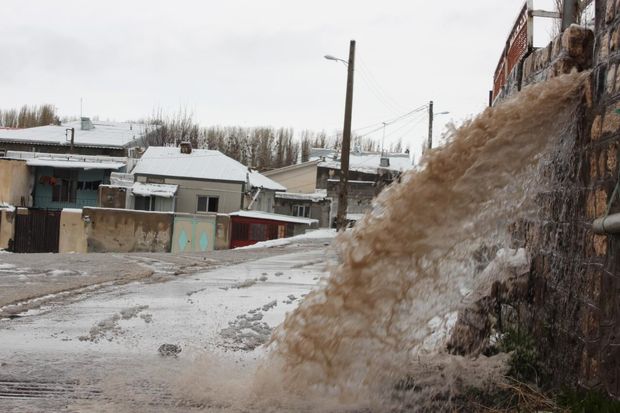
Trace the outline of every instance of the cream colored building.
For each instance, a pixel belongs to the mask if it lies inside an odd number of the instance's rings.
[[[317,167],[321,160],[317,160],[289,166],[262,173],[266,176],[287,188],[288,192],[299,193],[314,193],[316,188],[317,171]]]

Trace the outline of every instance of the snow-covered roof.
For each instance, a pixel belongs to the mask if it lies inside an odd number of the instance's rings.
[[[129,188],[133,186],[134,180],[134,175],[127,173],[112,172],[110,175],[110,186],[121,187]]]
[[[283,167],[263,172],[263,175],[268,176],[276,175],[284,172],[288,172],[303,168],[319,165],[320,161],[317,157],[315,160],[296,164]]]
[[[277,191],[286,191],[286,187],[285,187],[280,184],[261,174],[256,171],[251,171],[249,177],[251,186],[256,187],[263,187],[261,188]]]
[[[376,174],[381,169],[386,170],[403,172],[414,168],[408,154],[387,154],[385,157],[389,159],[389,166],[385,167],[381,167],[381,160],[382,156],[380,153],[360,152],[351,152],[349,159],[349,170],[363,173]],[[328,150],[319,151],[313,149],[313,153],[311,157],[312,160],[321,159],[319,167],[334,169],[340,169],[340,158],[338,153],[338,159],[333,159],[334,151]]]
[[[276,214],[259,211],[251,211],[244,210],[235,212],[228,214],[231,216],[236,216],[249,218],[270,220],[277,221],[310,225],[317,223],[319,220],[300,217],[296,217],[285,215]]]
[[[374,185],[375,183],[375,181],[360,180],[348,180],[347,182],[350,184],[369,185]],[[334,183],[339,183],[340,181],[340,179],[333,178],[335,179],[329,179],[326,181]]]
[[[83,155],[61,154],[43,153],[19,151],[8,151],[3,158],[17,160],[25,160],[28,166],[50,166],[48,167],[71,169],[69,168],[86,169],[102,169],[117,170],[126,166],[127,158],[119,157]]]
[[[324,201],[327,197],[327,190],[318,190],[313,193],[303,193],[281,192],[277,192],[275,195],[276,198],[294,200],[304,200],[308,201],[317,202]]]
[[[166,198],[173,198],[178,190],[178,185],[160,184],[150,184],[135,182],[132,187],[132,192],[134,195],[145,196],[156,196]]]
[[[151,175],[195,179],[241,182],[245,182],[249,179],[252,186],[282,191],[286,188],[257,172],[249,170],[246,166],[216,150],[194,149],[188,154],[181,153],[180,148],[174,147],[158,147],[150,146],[140,159],[132,172],[137,175]]]
[[[34,159],[28,160],[26,162],[28,166],[45,166],[63,169],[70,169],[74,168],[78,169],[93,170],[99,169],[106,170],[116,170],[125,166],[125,163],[103,162],[87,162],[72,160],[61,160],[53,159],[38,158]]]
[[[58,125],[52,125],[21,129],[0,129],[0,141],[23,143],[70,146],[70,133],[65,130],[73,127],[75,131],[74,140],[74,146],[117,148],[139,146],[144,135],[145,125],[136,123],[106,122],[94,121],[92,130],[81,130],[81,121],[74,121]]]

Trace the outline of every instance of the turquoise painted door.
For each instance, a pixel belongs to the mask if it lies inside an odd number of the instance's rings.
[[[215,238],[215,217],[209,216],[175,216],[174,223],[172,253],[187,252],[202,252],[214,250]]]

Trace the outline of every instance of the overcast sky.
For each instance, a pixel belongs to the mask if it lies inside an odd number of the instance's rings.
[[[10,108],[25,104],[54,103],[62,116],[80,115],[80,97],[85,115],[122,121],[139,119],[151,114],[156,106],[170,112],[186,106],[202,125],[280,126],[324,130],[331,134],[342,127],[346,81],[346,66],[323,58],[326,53],[347,59],[350,38],[358,41],[353,120],[353,129],[386,121],[434,100],[436,112],[447,111],[451,114],[438,117],[435,127],[439,135],[446,120],[459,122],[485,108],[494,71],[504,42],[523,0],[481,0],[433,2],[417,0],[350,1],[322,0],[304,1],[282,0],[165,0],[0,0],[0,108]],[[403,139],[418,148],[426,132],[426,116],[421,115],[387,127],[388,142]],[[538,24],[536,30],[537,43],[548,41],[548,25]],[[552,1],[537,0],[536,7],[550,9]]]

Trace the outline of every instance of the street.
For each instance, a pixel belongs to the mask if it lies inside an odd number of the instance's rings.
[[[159,273],[126,283],[101,285],[69,295],[57,294],[50,300],[21,312],[14,312],[0,320],[0,402],[3,411],[15,412],[58,411],[158,411],[231,410],[229,405],[214,406],[196,396],[202,393],[193,373],[191,385],[187,383],[190,371],[208,356],[250,369],[264,351],[262,345],[268,341],[272,330],[325,275],[327,262],[334,259],[328,251],[330,237],[295,240],[286,245],[227,252],[239,263],[221,266],[214,258],[211,267],[192,274]],[[8,271],[10,264],[12,254],[3,254],[0,259]]]

